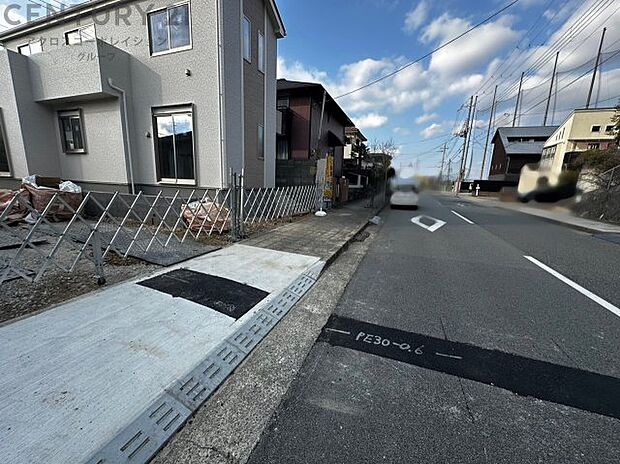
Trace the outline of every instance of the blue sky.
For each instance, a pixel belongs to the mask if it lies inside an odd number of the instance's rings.
[[[370,140],[394,139],[401,153],[395,164],[418,166],[423,173],[437,173],[441,158],[438,146],[447,142],[454,159],[461,142],[450,135],[463,124],[466,114],[462,106],[472,94],[479,92],[479,112],[476,116],[473,171],[479,174],[493,88],[498,83],[502,102],[498,109],[497,125],[511,124],[520,71],[526,71],[521,124],[541,125],[546,97],[556,51],[560,51],[559,93],[554,96],[555,122],[559,123],[572,108],[584,106],[591,74],[562,89],[575,78],[592,67],[602,28],[608,26],[604,49],[611,58],[604,63],[595,94],[602,102],[599,106],[614,106],[620,96],[620,60],[612,55],[620,46],[620,0],[520,0],[517,4],[476,31],[397,76],[339,102]],[[372,0],[310,1],[278,0],[289,36],[279,42],[279,77],[322,82],[336,96],[383,75],[425,54],[506,5],[510,1],[488,0],[484,1]]]
[[[472,172],[479,174],[494,85],[499,85],[500,102],[494,126],[509,125],[512,121],[519,78],[522,71],[526,72],[519,123],[523,125],[541,125],[556,51],[560,52],[557,92],[552,98],[553,120],[557,124],[575,108],[584,106],[602,27],[608,28],[604,46],[604,60],[594,93],[603,106],[615,106],[620,96],[620,0],[519,0],[517,4],[466,36],[403,72],[376,85],[338,101],[371,141],[393,139],[400,151],[395,165],[415,166],[424,174],[436,174],[441,160],[440,146],[446,142],[455,173],[462,139],[453,136],[463,125],[466,114],[464,104],[472,94],[479,94]],[[323,83],[334,97],[387,74],[443,44],[509,3],[511,0],[277,0],[289,35],[279,42],[279,77]],[[24,5],[27,0],[0,0],[0,29],[6,29],[2,14],[7,5],[14,3]],[[59,0],[65,3],[79,3],[80,0]]]

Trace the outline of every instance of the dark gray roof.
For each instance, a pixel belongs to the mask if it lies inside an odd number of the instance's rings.
[[[499,137],[507,155],[526,154],[541,154],[543,150],[546,141],[559,126],[526,126],[524,127],[502,127],[498,128],[493,138],[493,143],[497,143]],[[513,137],[528,138],[534,138],[545,137],[545,141],[525,142],[509,142],[508,139]]]
[[[317,101],[322,101],[324,91],[326,94],[326,111],[331,111],[334,116],[347,128],[355,125],[345,112],[320,83],[295,81],[291,81],[284,79],[278,79],[277,84],[278,97],[282,96],[301,95],[314,97]]]

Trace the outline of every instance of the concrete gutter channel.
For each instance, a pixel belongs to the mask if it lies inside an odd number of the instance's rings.
[[[214,393],[188,420],[150,462],[157,464],[187,463],[240,464],[246,462],[314,344],[370,244],[358,238],[370,224],[369,220],[382,211],[383,207],[376,210],[360,225],[349,232],[340,246],[329,256],[322,256],[325,264],[315,284],[282,320],[277,324],[219,387]],[[335,261],[356,242],[360,242],[341,260]]]

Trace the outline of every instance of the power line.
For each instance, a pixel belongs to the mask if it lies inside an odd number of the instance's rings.
[[[525,73],[526,80],[545,65],[549,61],[554,58],[556,52],[564,47],[574,40],[580,32],[590,25],[608,8],[613,4],[613,0],[598,0],[598,2],[588,8],[576,18],[566,31],[551,44],[527,69]],[[500,101],[505,98],[514,91],[519,81],[515,81],[508,88],[503,90],[499,98]],[[528,61],[539,49],[535,49],[526,57],[520,62],[519,67]],[[585,43],[584,39],[575,50]]]
[[[431,51],[399,68],[394,71],[367,83],[362,86],[342,94],[333,99],[336,100],[360,91],[385,80],[397,74],[419,62],[431,56],[438,51],[457,41],[474,30],[483,25],[495,17],[499,15],[521,0],[514,0],[510,3],[459,35],[453,38]]]

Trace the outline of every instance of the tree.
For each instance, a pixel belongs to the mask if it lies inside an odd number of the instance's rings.
[[[609,172],[612,169],[620,165],[620,152],[614,147],[604,150],[589,150],[580,154],[576,160],[575,166],[583,171],[583,175],[587,176],[588,180],[600,187],[604,187],[608,185],[610,181]]]
[[[357,159],[356,163],[359,170],[361,170],[362,166],[362,160],[368,160],[369,156],[369,149],[362,141],[358,139],[352,148],[352,153],[353,157]]]

